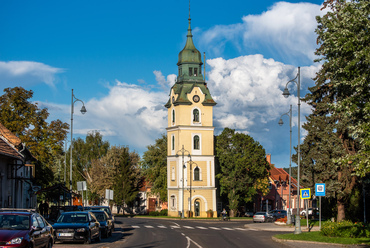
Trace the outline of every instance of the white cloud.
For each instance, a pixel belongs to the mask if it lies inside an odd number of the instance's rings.
[[[115,85],[110,86],[108,95],[102,98],[96,99],[95,98],[85,102],[87,113],[83,116],[79,111],[79,103],[75,103],[74,120],[74,135],[85,135],[89,131],[97,130],[102,134],[105,139],[118,141],[117,145],[130,145],[133,149],[142,151],[163,133],[165,133],[164,127],[167,125],[167,110],[164,106],[168,99],[168,94],[163,92],[155,92],[149,91],[145,88],[133,84],[129,84],[116,80]],[[64,121],[69,123],[68,118],[70,114],[70,106],[65,106],[46,103],[39,103],[40,106],[45,107],[52,108],[54,113],[54,111],[63,111]],[[61,112],[56,114],[61,117]]]
[[[154,73],[156,80],[160,86],[161,86],[163,90],[169,90],[175,82],[175,81],[177,77],[175,74],[171,74],[167,76],[167,79],[164,77],[161,71],[156,71],[152,72]]]
[[[254,51],[266,51],[271,55],[270,57],[277,59],[302,60],[302,56],[307,61],[312,61],[315,57],[314,52],[316,48],[316,35],[314,31],[317,26],[315,16],[322,14],[319,5],[308,3],[299,3],[277,2],[267,11],[259,15],[247,15],[242,18],[242,23],[227,25],[219,25],[211,28],[197,35],[201,35],[199,40],[201,48],[210,51],[212,55],[221,56],[227,43],[231,43],[240,53],[244,53]]]
[[[25,86],[30,86],[35,84],[44,83],[52,87],[54,87],[56,80],[55,75],[64,71],[63,69],[59,68],[52,67],[48,65],[42,63],[29,61],[12,61],[6,62],[0,61],[0,86],[4,88],[6,87]]]
[[[289,109],[289,104],[297,106],[298,98],[294,95],[297,91],[297,87],[293,85],[289,85],[292,96],[286,99],[282,96],[282,92],[287,82],[295,77],[297,73],[297,68],[292,66],[277,62],[272,59],[266,59],[261,55],[250,55],[227,60],[219,58],[206,61],[210,67],[208,75],[208,84],[212,95],[217,103],[214,111],[215,123],[220,128],[230,127],[245,132],[255,132],[264,128],[269,129],[269,122],[278,120],[281,114]],[[314,73],[319,70],[319,65],[301,68],[301,98],[307,92],[307,88],[313,86],[313,81]],[[302,102],[302,115],[310,113],[310,108]],[[294,112],[293,117],[298,116]]]

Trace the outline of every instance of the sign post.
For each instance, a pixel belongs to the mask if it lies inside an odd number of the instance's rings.
[[[308,211],[307,206],[308,204],[307,199],[310,199],[311,197],[311,189],[309,188],[303,188],[305,189],[300,189],[300,195],[301,199],[307,200],[305,201],[306,203],[306,213],[307,227],[309,227],[308,218]],[[301,214],[299,213],[298,213],[299,215]]]
[[[315,186],[315,190],[316,196],[319,196],[319,202],[320,200],[319,205],[319,230],[321,230],[321,201],[322,201],[321,198],[323,195],[324,197],[326,192],[325,183],[316,183]]]

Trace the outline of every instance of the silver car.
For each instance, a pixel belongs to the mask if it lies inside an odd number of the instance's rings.
[[[268,213],[264,212],[256,212],[253,216],[253,222],[272,222],[273,220],[273,216]]]

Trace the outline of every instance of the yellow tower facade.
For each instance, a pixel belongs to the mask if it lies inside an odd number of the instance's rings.
[[[178,76],[176,82],[171,89],[169,99],[165,106],[168,110],[167,145],[167,175],[168,195],[168,215],[187,217],[191,215],[195,217],[207,217],[207,210],[216,211],[215,165],[214,148],[213,106],[217,104],[212,98],[202,73],[202,61],[200,52],[196,49],[193,43],[191,29],[191,20],[189,16],[189,25],[186,44],[183,50],[179,53],[178,68]]]

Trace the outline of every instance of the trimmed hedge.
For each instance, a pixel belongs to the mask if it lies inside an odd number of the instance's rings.
[[[168,214],[168,210],[166,209],[161,210],[159,213],[159,211],[155,211],[149,212],[149,216],[167,216]]]
[[[321,233],[326,236],[331,237],[336,237],[357,238],[370,238],[370,225],[359,222],[354,223],[350,221],[344,220],[346,221],[334,222],[325,222],[321,228]]]

